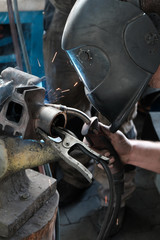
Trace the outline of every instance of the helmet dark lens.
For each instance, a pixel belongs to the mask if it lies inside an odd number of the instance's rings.
[[[81,79],[85,85],[88,91],[91,91],[101,84],[109,72],[109,69],[110,65],[109,60],[106,54],[100,49],[96,47],[92,46],[84,46],[86,47],[74,48],[76,49],[67,50],[67,52],[71,60]]]

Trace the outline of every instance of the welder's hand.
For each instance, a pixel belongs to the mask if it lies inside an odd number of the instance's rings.
[[[102,149],[100,150],[94,147],[91,147],[89,143],[86,139],[85,137],[83,141],[83,142],[94,150],[95,152],[99,153],[99,154],[109,158],[109,162],[108,166],[110,169],[112,174],[114,174],[120,171],[119,170],[119,168],[118,170],[116,166],[115,168],[115,158],[112,156],[111,155],[109,151],[107,150],[109,149]],[[101,164],[100,164],[98,164],[98,168],[99,166],[102,170],[103,168]]]
[[[126,138],[124,134],[120,131],[118,131],[115,133],[110,132],[109,127],[101,123],[99,123],[99,126],[102,132],[107,136],[115,150],[119,156],[119,157],[123,164],[127,164],[128,160],[128,157],[131,152],[132,148],[132,146],[129,139]],[[111,159],[112,163],[115,160]]]
[[[110,132],[109,127],[98,122],[99,121],[95,118],[91,118],[91,122],[89,125],[85,124],[82,129],[82,133],[86,138],[86,140],[90,146],[92,148],[99,153],[105,156],[110,158],[110,162],[109,165],[112,170],[112,173],[116,173],[120,172],[123,168],[123,164],[121,163],[126,163],[127,158],[127,154],[131,151],[131,146],[129,140],[120,132],[114,133],[114,134]]]

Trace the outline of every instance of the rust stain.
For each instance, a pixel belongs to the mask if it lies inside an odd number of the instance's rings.
[[[33,233],[29,236],[25,238],[22,239],[25,240],[55,240],[54,236],[55,224],[57,212],[57,208],[56,210],[53,217],[52,218],[44,227],[37,232]]]

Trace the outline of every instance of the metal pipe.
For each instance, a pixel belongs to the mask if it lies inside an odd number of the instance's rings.
[[[20,138],[15,138],[3,136],[3,138],[1,135],[0,140],[0,182],[5,177],[19,171],[23,169],[33,168],[44,164],[49,162],[58,161],[59,157],[59,156],[55,151],[55,150],[45,143],[44,142],[40,142],[29,140],[23,140]]]
[[[41,106],[38,111],[38,118],[36,122],[35,127],[36,129],[39,128],[41,129],[50,136],[55,137],[56,137],[55,133],[54,131],[55,127],[61,127],[65,128],[67,120],[66,114],[60,110],[56,108],[50,106],[44,105],[46,106]]]
[[[15,86],[22,85],[31,85],[31,84],[33,85],[38,83],[43,80],[40,80],[42,79],[36,76],[19,70],[11,67],[9,67],[5,69],[1,72],[1,75],[3,79],[4,80],[11,81],[12,79]]]
[[[71,114],[78,117],[84,121],[84,123],[89,124],[90,124],[91,121],[89,116],[83,112],[75,108],[67,107],[63,105],[57,104],[49,104],[47,105],[53,106],[53,107],[58,109],[68,114]]]
[[[14,20],[14,16],[13,11],[12,2],[11,0],[7,0],[8,13],[10,25],[10,27],[13,43],[15,53],[16,57],[16,61],[18,66],[21,70],[23,69],[22,64],[21,55],[19,46],[18,41],[17,33]]]
[[[23,33],[22,26],[20,20],[19,12],[18,9],[18,5],[17,0],[15,0],[13,1],[14,9],[15,16],[17,27],[18,33],[20,42],[23,55],[26,68],[27,72],[30,73],[31,73],[31,67],[29,61],[29,59],[26,47]]]

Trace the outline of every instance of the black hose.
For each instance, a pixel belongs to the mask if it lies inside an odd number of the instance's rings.
[[[103,223],[104,228],[104,232],[101,238],[99,239],[103,240],[107,240],[111,232],[112,228],[112,227],[116,225],[116,222],[118,215],[121,203],[121,196],[123,192],[123,172],[119,172],[119,173],[113,175],[113,180],[112,184],[114,185],[115,194],[114,195],[114,205],[112,215],[110,219],[109,224],[107,221]],[[104,169],[105,171],[105,168]]]
[[[101,226],[100,232],[97,238],[97,240],[107,239],[109,235],[112,224],[112,221],[111,221],[113,214],[114,208],[115,192],[115,187],[113,183],[113,177],[107,163],[106,163],[102,160],[99,159],[98,161],[103,167],[106,173],[108,179],[110,192],[110,197],[108,205],[107,212],[106,212],[102,227]]]
[[[116,197],[115,194],[115,189],[113,176],[108,166],[108,163],[103,160],[102,160],[90,152],[85,148],[81,145],[77,145],[78,148],[84,153],[102,165],[105,171],[108,178],[109,185],[110,189],[110,195],[107,212],[106,212],[103,224],[100,230],[100,232],[97,238],[97,240],[101,240],[105,238],[105,240],[107,239],[106,237],[109,236],[110,230],[112,226],[113,221],[110,221],[113,219],[114,205]]]
[[[90,152],[82,146],[81,145],[77,145],[77,146],[82,152],[86,154],[97,162],[100,163],[103,167],[106,173],[108,179],[110,192],[110,197],[108,205],[108,208],[104,218],[103,224],[98,235],[97,240],[107,240],[109,236],[113,225],[116,224],[116,221],[120,207],[121,201],[121,195],[123,192],[123,184],[124,180],[123,178],[124,174],[123,173],[123,169],[119,172],[115,174],[112,174],[108,166],[108,162],[105,161],[100,158],[99,158]]]

